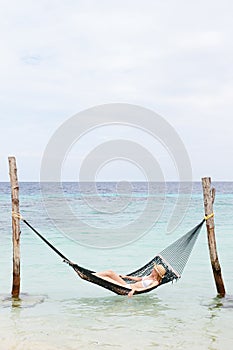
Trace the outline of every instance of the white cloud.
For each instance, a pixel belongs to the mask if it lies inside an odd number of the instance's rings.
[[[223,141],[211,147],[231,147],[231,137],[228,125],[231,119],[232,105],[232,63],[233,55],[232,40],[233,28],[231,16],[232,10],[232,2],[225,0],[220,3],[196,1],[191,3],[183,0],[173,1],[98,1],[43,1],[37,2],[25,0],[17,4],[5,1],[1,9],[0,20],[1,49],[0,66],[1,87],[0,98],[3,123],[2,130],[8,132],[11,127],[15,128],[14,134],[18,135],[17,121],[24,125],[19,136],[15,136],[15,144],[10,141],[5,132],[1,138],[5,149],[16,150],[23,154],[28,147],[41,154],[51,134],[62,121],[80,110],[94,105],[109,102],[129,102],[152,108],[163,115],[179,132],[189,147],[189,140],[194,140],[193,131],[198,131],[199,125],[203,133],[208,131],[208,125],[202,120],[212,121],[211,128]],[[190,147],[190,158],[196,159],[195,152],[199,151],[205,143],[204,139],[196,148]],[[28,138],[28,134],[25,130],[28,125],[33,136]],[[198,168],[198,160],[193,165],[194,169]],[[223,177],[228,175],[225,169]],[[223,114],[219,120],[220,110]]]

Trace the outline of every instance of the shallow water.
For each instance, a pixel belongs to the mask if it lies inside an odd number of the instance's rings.
[[[0,274],[0,323],[0,335],[1,349],[46,349],[141,349],[195,349],[228,350],[232,349],[233,286],[232,271],[233,256],[232,252],[233,240],[232,227],[233,183],[216,183],[217,192],[215,202],[215,220],[218,251],[227,293],[225,298],[217,298],[209,260],[205,228],[201,232],[181,279],[176,283],[164,285],[150,293],[129,298],[115,295],[95,285],[79,279],[72,269],[68,266],[22,223],[21,228],[21,292],[20,300],[13,300],[8,296],[11,289],[11,243],[10,200],[9,187],[6,183],[0,185],[1,218],[0,261],[2,268]],[[199,184],[194,184],[193,195],[185,217],[173,234],[165,234],[168,215],[171,211],[177,196],[177,186],[170,184],[167,193],[166,205],[158,221],[149,232],[130,243],[115,248],[101,249],[76,243],[59,232],[48,217],[42,202],[38,184],[25,183],[20,185],[20,195],[21,211],[27,220],[56,245],[65,255],[84,266],[98,270],[111,268],[121,273],[127,273],[147,262],[150,258],[199,222],[203,215],[202,193]],[[118,214],[124,222],[133,218],[136,210],[140,209],[139,201],[143,202],[141,208],[145,208],[143,186],[135,185],[132,205],[125,211]],[[92,225],[103,225],[106,219],[105,213],[91,215]],[[77,206],[77,197],[72,196],[74,185],[67,184],[66,192],[73,206]],[[106,198],[112,198],[113,193],[111,185],[102,184]],[[109,225],[115,225],[114,219],[109,220]]]

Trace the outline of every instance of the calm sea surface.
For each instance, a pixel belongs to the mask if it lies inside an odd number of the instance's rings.
[[[219,182],[212,185],[216,188],[216,196],[214,206],[217,247],[227,294],[223,299],[217,298],[209,257],[205,225],[203,227],[181,278],[177,283],[164,285],[149,293],[129,298],[116,295],[100,287],[82,280],[22,222],[21,227],[21,300],[13,301],[10,297],[12,278],[11,207],[10,187],[8,183],[0,183],[0,220],[1,224],[0,245],[0,350],[63,349],[192,349],[231,350],[233,342],[232,322],[233,314],[233,183]],[[117,188],[115,183],[97,183],[97,192],[93,193],[93,184],[80,185],[73,183],[63,183],[62,194],[55,184],[48,184],[43,196],[39,183],[20,183],[20,210],[25,219],[56,246],[67,257],[83,266],[97,271],[110,268],[125,275],[143,265],[158,253],[201,221],[204,215],[201,183],[194,183],[190,201],[188,193],[188,185],[179,190],[179,183],[152,184],[150,188],[144,183],[133,183],[130,189],[126,184]],[[180,200],[179,208],[172,214],[178,199]]]

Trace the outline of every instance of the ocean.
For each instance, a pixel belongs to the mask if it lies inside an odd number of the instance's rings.
[[[215,226],[218,254],[227,294],[225,298],[218,298],[210,262],[205,224],[202,229],[180,280],[176,282],[163,285],[151,292],[130,298],[116,295],[105,289],[80,279],[74,271],[21,221],[21,294],[19,300],[14,300],[10,297],[12,278],[11,197],[9,183],[0,183],[1,232],[0,237],[0,343],[3,350],[100,349],[190,349],[231,350],[233,342],[232,324],[233,314],[233,280],[232,276],[233,252],[233,182],[217,182],[212,185],[217,190],[214,204]],[[92,270],[100,271],[106,269],[111,269],[121,274],[126,274],[142,266],[159,252],[199,223],[204,215],[202,190],[201,183],[194,182],[190,193],[190,184],[179,187],[179,183],[169,183],[163,184],[134,183],[130,184],[101,183],[91,184],[63,183],[61,188],[55,184],[46,184],[43,189],[39,183],[20,183],[20,211],[23,217],[65,255],[72,261]]]

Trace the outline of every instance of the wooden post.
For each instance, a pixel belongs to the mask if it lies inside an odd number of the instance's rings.
[[[20,219],[13,215],[12,216],[12,230],[13,252],[13,276],[12,293],[12,297],[18,298],[20,293]],[[17,173],[16,161],[15,157],[8,157],[9,165],[9,172],[11,184],[11,189],[12,209],[12,213],[19,213],[19,186],[18,182]]]
[[[212,216],[206,220],[207,233],[209,249],[210,258],[214,277],[217,290],[219,296],[224,297],[226,292],[225,291],[224,283],[222,277],[220,264],[218,259],[214,227],[214,217]],[[202,178],[202,182],[204,202],[205,216],[207,217],[213,213],[213,205],[215,197],[215,189],[211,187],[211,178],[207,177],[206,178]]]

